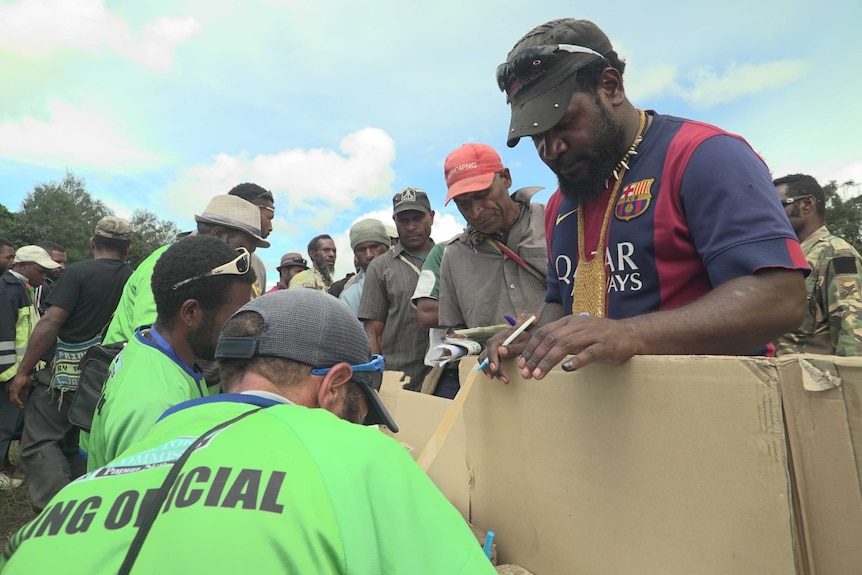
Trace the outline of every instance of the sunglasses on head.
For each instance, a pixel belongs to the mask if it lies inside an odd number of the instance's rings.
[[[374,354],[370,362],[356,365],[351,365],[353,372],[371,372],[372,380],[370,384],[373,389],[380,389],[382,382],[382,378],[385,367],[385,362],[382,355]],[[314,368],[310,371],[312,375],[324,375],[329,372],[331,368]]]
[[[237,248],[238,256],[234,259],[226,263],[216,267],[206,272],[181,281],[174,284],[171,289],[176,290],[180,287],[194,281],[208,276],[225,275],[243,275],[248,272],[250,265],[250,253],[244,248]]]
[[[782,199],[780,199],[780,201],[783,206],[787,206],[790,205],[799,200],[804,199],[810,196],[810,194],[806,195],[788,198]]]
[[[569,44],[555,44],[553,45],[543,45],[526,48],[514,54],[510,60],[498,66],[496,74],[499,89],[506,92],[509,101],[525,86],[531,83],[555,67],[560,60],[568,54],[577,53],[593,55],[605,59],[603,55],[587,47]]]

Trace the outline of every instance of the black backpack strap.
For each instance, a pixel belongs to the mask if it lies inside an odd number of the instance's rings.
[[[234,418],[219,424],[201,435],[189,446],[175,462],[163,482],[155,497],[143,503],[140,512],[142,523],[132,542],[118,573],[120,575],[126,575],[130,573],[145,540],[155,520],[162,505],[183,467],[194,451],[214,433],[229,426],[234,423],[265,408],[261,407],[245,412]]]

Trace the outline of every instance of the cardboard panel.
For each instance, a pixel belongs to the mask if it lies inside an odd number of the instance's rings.
[[[395,416],[397,413],[398,398],[403,390],[401,380],[404,375],[402,371],[385,371],[383,377],[380,390],[377,390],[381,400],[395,420],[396,424],[400,424]]]
[[[862,358],[836,358],[806,355],[785,357],[777,361],[793,465],[801,523],[806,545],[807,571],[813,575],[835,575],[862,572],[862,432]],[[814,391],[815,383],[833,380],[834,376],[840,377],[836,387]]]
[[[512,364],[506,367],[513,381],[507,386],[483,377],[476,382],[465,406],[467,461],[472,472],[471,521],[496,532],[500,563],[516,563],[539,575],[570,573],[638,574],[740,574],[795,573],[791,494],[776,368],[769,361],[746,358],[664,357],[636,357],[622,366],[591,365],[573,374],[557,370],[541,381],[518,379]],[[463,371],[476,363],[467,361]]]
[[[389,434],[407,448],[415,460],[423,450],[452,401],[443,398],[401,389],[398,376],[385,372],[380,394],[383,401],[392,414],[400,429],[398,434]],[[469,489],[470,477],[466,463],[466,446],[464,420],[463,414],[457,417],[452,429],[446,438],[433,464],[428,471],[428,475],[454,506],[467,518],[469,509]]]

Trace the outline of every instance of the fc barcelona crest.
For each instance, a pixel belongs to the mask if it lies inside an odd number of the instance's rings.
[[[621,192],[616,204],[614,213],[617,220],[628,221],[641,215],[647,211],[652,199],[651,187],[655,179],[652,178],[628,184]]]

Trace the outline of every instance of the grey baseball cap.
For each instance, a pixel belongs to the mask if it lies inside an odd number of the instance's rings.
[[[216,359],[247,358],[258,356],[273,356],[309,365],[313,368],[328,368],[344,361],[352,366],[370,363],[372,356],[369,343],[362,325],[348,305],[326,293],[308,289],[278,290],[243,305],[236,313],[251,311],[258,313],[264,321],[264,332],[258,336],[242,337],[220,337],[215,354]],[[366,397],[369,410],[364,424],[384,424],[393,432],[398,432],[398,427],[372,386],[372,372],[354,370],[352,378],[359,385]]]

